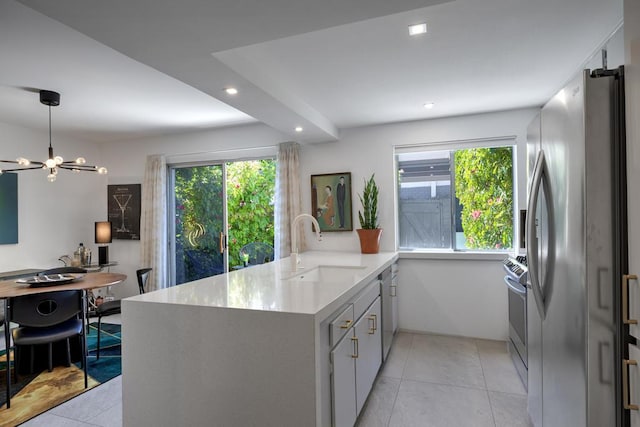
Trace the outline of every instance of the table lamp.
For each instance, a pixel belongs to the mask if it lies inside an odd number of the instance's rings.
[[[112,226],[111,222],[107,221],[101,222],[95,222],[95,243],[100,244],[107,244],[112,242]],[[108,246],[98,246],[98,261],[99,265],[105,265],[109,263]]]

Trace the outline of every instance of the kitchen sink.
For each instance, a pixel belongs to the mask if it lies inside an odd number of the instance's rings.
[[[341,282],[354,280],[367,266],[336,266],[322,265],[306,271],[299,271],[294,275],[284,278],[283,280],[299,282]]]

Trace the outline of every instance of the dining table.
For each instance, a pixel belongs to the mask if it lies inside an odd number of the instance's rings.
[[[78,290],[82,290],[84,294],[86,306],[85,313],[88,313],[88,290],[107,287],[121,283],[125,281],[128,276],[118,273],[111,273],[95,272],[83,274],[77,279],[65,284],[56,284],[54,283],[50,286],[42,286],[42,284],[35,284],[39,286],[34,286],[24,281],[25,277],[20,278],[16,280],[4,280],[0,281],[0,299],[4,299],[5,305],[4,309],[6,314],[8,313],[10,298],[53,291]],[[5,315],[5,327],[8,329],[8,322]]]
[[[23,278],[15,280],[6,280],[0,281],[0,299],[4,299],[4,312],[5,344],[7,347],[7,367],[6,371],[7,383],[6,387],[7,401],[9,403],[9,392],[10,376],[8,354],[9,332],[10,325],[9,318],[9,310],[12,298],[28,295],[57,291],[75,290],[79,290],[83,291],[86,306],[87,292],[90,290],[116,285],[125,281],[127,277],[125,274],[105,272],[96,272],[94,273],[87,273],[68,283],[60,284],[53,284],[50,286],[43,286],[40,282],[33,286]],[[84,311],[86,314],[86,307]]]
[[[0,299],[4,299],[9,298],[52,291],[79,290],[88,291],[86,290],[112,286],[123,282],[127,278],[126,274],[97,272],[95,273],[87,273],[82,277],[69,283],[63,284],[55,284],[51,286],[42,286],[34,287],[27,283],[20,283],[15,280],[8,280],[0,281]]]

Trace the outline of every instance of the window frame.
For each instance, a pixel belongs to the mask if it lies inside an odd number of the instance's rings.
[[[423,258],[427,257],[440,259],[455,258],[471,258],[476,259],[480,254],[484,258],[493,260],[504,259],[504,254],[514,252],[517,248],[517,214],[518,210],[517,173],[518,151],[517,137],[512,135],[462,140],[439,141],[411,144],[393,145],[394,177],[395,216],[398,220],[395,225],[396,239],[395,245],[398,252],[405,258]],[[511,248],[495,249],[497,250],[456,248],[455,179],[455,164],[452,159],[452,169],[450,173],[451,203],[451,246],[447,248],[420,248],[400,247],[400,193],[399,154],[426,152],[453,152],[460,150],[478,148],[496,148],[500,147],[512,147],[512,226],[513,232]]]

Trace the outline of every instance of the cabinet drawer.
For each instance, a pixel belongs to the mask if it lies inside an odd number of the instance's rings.
[[[357,319],[366,311],[373,302],[380,294],[380,284],[379,280],[374,280],[357,296],[353,304],[354,314],[354,318]]]
[[[353,304],[349,304],[330,324],[330,347],[332,347],[340,340],[353,324],[354,318]]]

